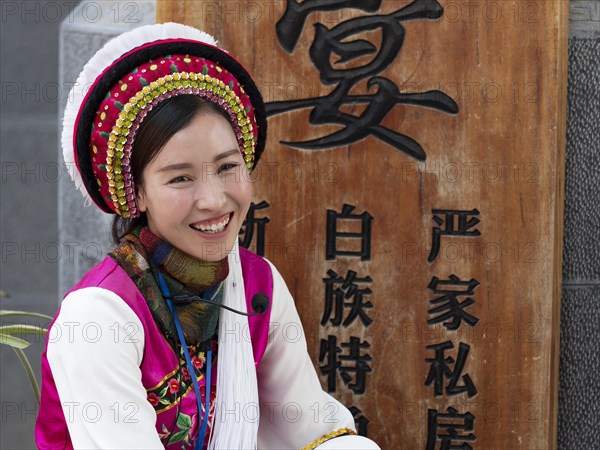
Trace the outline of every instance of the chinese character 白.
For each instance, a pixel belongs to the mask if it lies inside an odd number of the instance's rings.
[[[371,225],[373,217],[366,211],[361,214],[351,214],[355,207],[344,203],[341,213],[331,210],[327,210],[326,241],[326,260],[333,260],[337,255],[346,256],[354,256],[359,257],[363,261],[371,259]],[[360,231],[340,231],[339,228],[341,224],[348,226],[360,224]],[[360,248],[356,248],[352,243],[360,240]],[[345,248],[339,248],[346,244]],[[340,245],[338,247],[338,241],[340,241]]]

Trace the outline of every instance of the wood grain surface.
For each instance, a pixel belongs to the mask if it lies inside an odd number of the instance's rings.
[[[565,130],[567,1],[439,1],[444,10],[442,17],[398,22],[405,33],[399,53],[385,69],[358,80],[349,93],[353,95],[375,95],[378,87],[366,85],[371,77],[386,77],[404,94],[440,90],[456,102],[459,112],[453,115],[422,104],[397,104],[378,125],[410,137],[421,145],[427,157],[423,162],[368,132],[366,137],[344,145],[322,150],[301,150],[279,143],[283,141],[308,141],[345,128],[338,124],[310,124],[311,107],[270,116],[267,148],[255,174],[255,204],[265,200],[270,206],[255,213],[258,218],[267,218],[264,253],[281,271],[296,301],[303,322],[310,354],[326,389],[329,380],[320,368],[328,359],[319,357],[322,343],[334,335],[341,355],[347,355],[351,336],[370,346],[359,351],[370,356],[362,395],[351,390],[357,373],[346,371],[351,380],[347,384],[336,371],[334,395],[368,421],[368,435],[386,449],[440,448],[443,430],[428,427],[428,409],[446,413],[451,406],[460,414],[471,413],[475,419],[472,431],[460,431],[452,445],[468,444],[479,449],[547,449],[556,447],[559,319],[562,251],[562,219]],[[338,84],[324,84],[310,55],[318,23],[330,30],[354,18],[388,15],[410,5],[410,1],[385,1],[371,11],[349,8],[309,13],[294,50],[285,52],[275,30],[288,1],[241,1],[157,0],[158,22],[175,21],[189,24],[215,35],[220,45],[236,56],[255,78],[267,103],[328,96]],[[326,260],[327,210],[341,213],[344,203],[355,207],[352,214],[371,214],[370,259],[342,255]],[[351,270],[360,278],[373,280],[354,283],[373,308],[363,310],[372,321],[367,327],[359,318],[347,326],[321,325],[326,305],[326,281],[330,269],[346,280]],[[470,297],[475,303],[463,310],[480,320],[472,327],[463,321],[455,331],[440,324],[427,324],[436,294],[429,287],[433,279],[450,280],[451,275],[480,283]],[[451,341],[453,346],[444,356],[457,360],[460,343],[470,346],[462,371],[456,370],[456,362],[447,363],[460,388],[469,376],[478,394],[448,394],[449,376],[443,377],[443,394],[435,397],[433,384],[425,386],[434,352],[425,347]],[[441,236],[438,258],[429,263],[435,210],[479,211],[478,236]],[[368,65],[385,44],[381,27],[344,38],[345,43],[364,38],[377,50],[341,64],[337,55],[322,60],[342,70]],[[340,112],[359,118],[369,103],[340,105]],[[338,221],[337,231],[357,232],[361,221]],[[361,240],[338,239],[338,248],[357,249]],[[340,360],[341,367],[352,367],[352,361]],[[343,308],[344,319],[351,312],[347,304]],[[346,304],[356,299],[347,291]],[[459,438],[473,433],[474,441]],[[377,2],[349,2],[364,6]],[[422,7],[431,2],[413,2]]]

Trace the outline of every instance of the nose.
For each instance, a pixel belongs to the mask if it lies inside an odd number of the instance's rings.
[[[199,180],[196,185],[194,202],[197,209],[211,211],[222,212],[226,202],[226,195],[224,185],[220,180],[219,177],[208,176],[203,180]]]

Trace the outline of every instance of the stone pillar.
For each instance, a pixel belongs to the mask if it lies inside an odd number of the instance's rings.
[[[60,55],[59,66],[61,86],[74,85],[85,63],[110,39],[130,29],[155,22],[155,1],[119,2],[106,2],[84,1],[74,10],[74,14],[63,21],[60,32]],[[110,226],[113,216],[103,213],[93,205],[84,206],[84,198],[75,188],[69,177],[61,177],[58,189],[59,229],[59,240],[64,247],[73,250],[73,258],[61,259],[59,270],[59,293],[61,297],[93,266],[102,260],[111,247]],[[59,130],[59,150],[58,161],[63,162]],[[86,89],[86,86],[75,86],[76,89]],[[62,102],[63,106],[70,99],[66,98]]]

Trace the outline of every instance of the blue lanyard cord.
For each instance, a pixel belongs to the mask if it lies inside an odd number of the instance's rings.
[[[195,373],[188,351],[188,349],[179,319],[171,299],[171,293],[161,273],[158,271],[158,277],[159,285],[164,296],[167,297],[167,303],[173,315],[177,332],[183,351],[187,367],[191,377],[196,397],[198,409],[198,415],[200,416],[202,412],[202,399]],[[205,438],[210,406],[211,377],[212,355],[212,350],[206,351],[205,380],[205,404],[203,417],[201,427],[199,431],[195,446],[195,450],[202,449]]]

